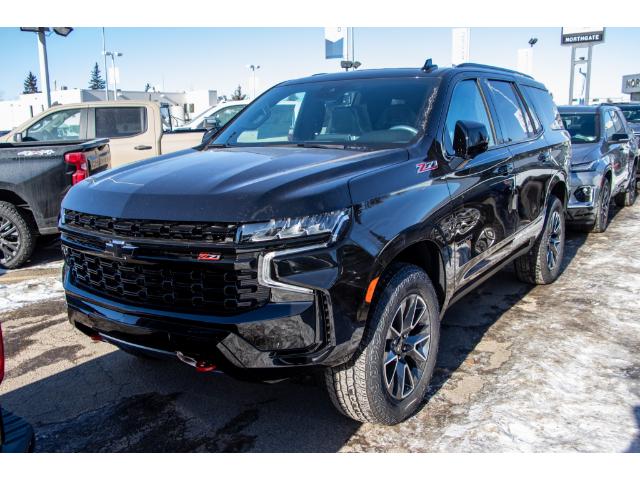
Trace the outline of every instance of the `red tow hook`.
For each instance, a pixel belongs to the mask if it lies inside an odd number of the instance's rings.
[[[217,367],[213,364],[207,361],[203,360],[197,360],[184,354],[181,352],[176,352],[178,359],[190,366],[194,367],[197,372],[205,373],[214,371]]]
[[[195,368],[197,372],[205,373],[214,371],[216,368],[216,366],[203,361],[198,361],[196,364]]]
[[[94,342],[102,342],[104,341],[100,334],[93,334],[95,335],[90,335],[90,339]]]

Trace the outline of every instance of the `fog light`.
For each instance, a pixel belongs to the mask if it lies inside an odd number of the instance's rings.
[[[574,197],[578,202],[585,203],[591,202],[592,194],[592,186],[583,186],[576,189],[574,193]]]

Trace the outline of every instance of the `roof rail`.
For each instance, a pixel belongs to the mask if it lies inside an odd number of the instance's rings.
[[[477,63],[472,63],[469,62],[456,65],[456,68],[469,67],[476,68],[480,68],[500,71],[524,76],[533,80],[532,76],[515,70],[483,64]]]

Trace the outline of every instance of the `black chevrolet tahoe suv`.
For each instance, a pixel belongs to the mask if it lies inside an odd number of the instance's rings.
[[[194,149],[150,159],[91,177],[72,188],[63,201],[60,225],[65,262],[64,279],[70,322],[93,339],[108,341],[131,353],[176,357],[201,371],[219,370],[241,377],[273,380],[321,369],[332,401],[343,413],[361,422],[398,424],[421,407],[433,371],[438,348],[440,319],[448,306],[514,259],[518,278],[533,284],[551,284],[559,275],[563,258],[570,140],[546,87],[524,74],[472,63],[441,69],[428,61],[422,69],[390,69],[324,74],[278,84],[256,99],[226,126]]]

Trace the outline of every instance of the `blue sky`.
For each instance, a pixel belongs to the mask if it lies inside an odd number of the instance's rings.
[[[141,90],[147,82],[167,90],[214,89],[220,94],[230,94],[239,83],[249,91],[250,79],[246,64],[260,64],[259,87],[265,88],[280,81],[313,73],[337,70],[338,60],[324,60],[323,28],[106,28],[107,48],[123,52],[124,56],[118,59],[120,74],[120,89]],[[515,68],[517,63],[516,49],[527,47],[527,40],[534,35],[540,40],[534,48],[534,75],[550,89],[559,103],[567,102],[568,92],[570,48],[559,46],[560,28],[471,28],[471,61]],[[437,64],[449,65],[451,57],[451,28],[355,28],[356,57],[367,68],[410,66],[421,66],[427,57],[432,57]],[[58,86],[86,87],[92,65],[98,61],[102,71],[101,28],[77,28],[66,38],[52,35],[47,39],[51,85],[55,80]],[[592,80],[592,97],[621,96],[621,75],[640,72],[637,48],[640,43],[640,28],[608,28],[604,45],[595,46]],[[0,98],[9,100],[21,93],[23,80],[30,69],[39,77],[39,72],[35,34],[20,32],[18,28],[0,28]]]

